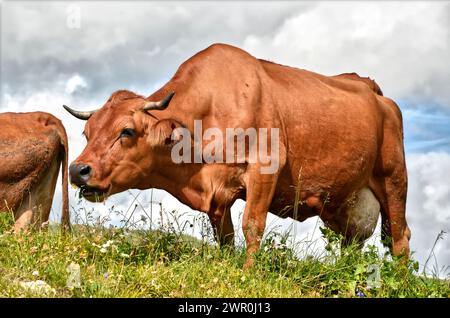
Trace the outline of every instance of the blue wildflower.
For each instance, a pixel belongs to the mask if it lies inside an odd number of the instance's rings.
[[[363,291],[358,288],[356,288],[355,292],[357,297],[363,298],[366,297]]]

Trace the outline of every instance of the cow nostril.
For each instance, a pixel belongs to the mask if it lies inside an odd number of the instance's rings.
[[[90,166],[83,166],[80,170],[79,172],[81,176],[86,176],[90,174],[91,170]]]
[[[78,186],[80,186],[85,185],[90,178],[90,177],[92,173],[92,169],[89,165],[83,164],[71,164],[69,168],[70,178],[72,183]]]

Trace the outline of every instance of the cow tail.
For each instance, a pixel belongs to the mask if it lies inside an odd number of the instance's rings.
[[[62,204],[61,225],[64,232],[70,230],[70,218],[68,196],[68,153],[69,155],[68,148],[68,140],[66,132],[64,128],[61,123],[61,128],[59,129],[60,133],[61,143],[61,159],[62,181]]]

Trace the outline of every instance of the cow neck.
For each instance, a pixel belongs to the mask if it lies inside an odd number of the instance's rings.
[[[155,172],[154,176],[152,177],[153,185],[157,188],[163,189],[179,199],[182,203],[187,205],[193,209],[205,212],[208,212],[210,208],[210,201],[208,198],[211,191],[207,186],[208,182],[203,175],[199,165],[191,164],[185,164],[181,165],[174,165],[168,168]]]

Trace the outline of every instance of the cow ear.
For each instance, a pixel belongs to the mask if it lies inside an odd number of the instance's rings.
[[[170,147],[172,146],[182,139],[182,136],[177,129],[183,126],[179,123],[171,119],[163,119],[155,123],[150,129],[148,139],[149,143],[153,146],[157,146]]]

